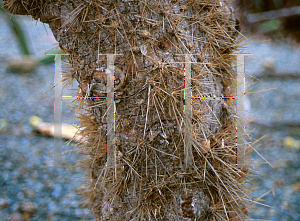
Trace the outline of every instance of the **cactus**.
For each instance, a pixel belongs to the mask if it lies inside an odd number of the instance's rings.
[[[87,141],[80,145],[80,152],[89,158],[80,162],[80,167],[89,171],[87,190],[82,193],[97,220],[246,220],[249,197],[244,186],[246,167],[240,168],[236,167],[236,100],[222,98],[235,95],[236,87],[236,71],[234,65],[235,57],[229,54],[238,51],[237,28],[231,7],[222,0],[195,0],[169,1],[153,0],[138,1],[134,0],[60,1],[24,0],[4,0],[3,7],[12,14],[27,14],[49,25],[62,50],[66,53],[70,68],[65,74],[64,82],[69,85],[75,78],[79,83],[78,96],[90,99],[77,99],[77,103],[80,131],[77,133]],[[114,74],[114,86],[112,79]]]

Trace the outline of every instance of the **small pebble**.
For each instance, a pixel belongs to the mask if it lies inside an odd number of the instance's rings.
[[[9,206],[10,204],[8,200],[1,198],[0,201],[0,207],[5,208]]]
[[[37,60],[34,57],[30,56],[24,56],[20,57],[12,57],[7,60],[8,65],[7,67],[11,70],[15,72],[29,73],[33,72],[36,68],[37,64]]]
[[[275,67],[275,62],[273,58],[269,57],[268,57],[264,60],[263,65],[263,67],[266,69],[274,69]]]
[[[24,188],[23,191],[24,196],[27,198],[35,198],[35,193],[28,188]]]
[[[10,221],[23,221],[24,219],[22,214],[18,213],[13,213],[11,216],[11,217]]]
[[[276,214],[276,210],[275,209],[271,209],[268,211],[268,215],[271,216],[275,216]]]
[[[20,203],[19,207],[19,211],[25,213],[33,213],[35,212],[37,208],[36,204],[33,203],[28,201],[24,201]]]
[[[13,165],[12,163],[8,161],[8,162],[5,163],[4,168],[9,169],[11,169]]]

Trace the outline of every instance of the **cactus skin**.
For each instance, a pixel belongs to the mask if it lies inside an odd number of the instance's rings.
[[[184,163],[183,121],[184,115],[184,54],[189,53],[199,62],[192,65],[192,92],[194,97],[206,96],[219,97],[234,95],[236,74],[231,64],[235,56],[227,56],[236,50],[236,24],[233,18],[231,9],[222,1],[211,0],[195,1],[114,1],[42,1],[20,1],[4,0],[3,5],[6,10],[14,14],[27,14],[49,25],[62,50],[71,55],[67,57],[71,69],[66,73],[65,80],[69,83],[75,78],[79,83],[79,96],[104,96],[107,85],[105,70],[108,57],[97,54],[123,54],[115,57],[115,131],[116,169],[105,168],[106,158],[106,113],[107,107],[105,99],[93,99],[79,100],[78,109],[82,110],[79,116],[80,135],[89,141],[81,145],[81,152],[89,157],[81,163],[81,167],[89,171],[87,190],[83,193],[97,220],[246,220],[245,204],[246,192],[243,188],[243,180],[238,176],[241,171],[235,167],[235,130],[233,126],[236,119],[234,114],[235,104],[234,100],[213,100],[193,99],[192,120],[191,130],[193,166],[185,168]],[[24,2],[29,8],[24,9]]]

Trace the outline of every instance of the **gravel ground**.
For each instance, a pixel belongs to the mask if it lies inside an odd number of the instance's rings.
[[[54,70],[53,65],[41,66],[32,74],[17,74],[6,70],[6,59],[20,54],[17,43],[4,19],[0,15],[0,131],[0,186],[0,220],[93,220],[92,216],[83,217],[90,211],[80,208],[77,203],[83,199],[75,192],[80,188],[84,171],[68,168],[75,165],[80,156],[74,152],[68,155],[64,155],[64,168],[51,168],[53,162],[52,154],[54,139],[33,133],[29,123],[30,116],[35,115],[47,122],[53,122],[54,90],[42,95],[53,86],[54,78],[53,74]],[[266,194],[259,202],[270,206],[258,206],[250,214],[253,220],[300,220],[299,192],[300,188],[299,148],[290,148],[283,140],[287,137],[292,137],[295,141],[300,140],[299,125],[291,126],[291,123],[299,122],[299,93],[299,79],[271,78],[263,78],[254,84],[251,91],[255,91],[270,88],[277,88],[277,90],[248,95],[251,106],[249,116],[257,118],[249,127],[255,139],[265,136],[257,150],[271,163],[272,167],[256,154],[251,154],[255,164],[249,166],[254,175],[250,181],[249,186],[258,188],[253,192],[253,198]],[[298,73],[299,65],[299,49],[285,44],[260,43],[246,46],[246,52],[253,53],[253,56],[262,60],[247,59],[246,70],[250,75],[261,76],[264,65],[273,60],[274,69],[282,74]],[[37,23],[28,17],[21,16],[22,24],[28,35],[31,47],[36,55],[40,56],[53,47],[46,34],[45,28],[41,23]],[[63,101],[63,122],[71,123],[70,119],[74,114],[67,105],[68,101]],[[72,146],[64,146],[62,150],[70,150]],[[72,91],[64,94],[72,95]],[[74,87],[78,86],[74,82]]]
[[[251,217],[255,220],[274,220],[278,221],[287,220],[300,220],[300,163],[299,159],[300,155],[300,83],[299,61],[300,53],[299,46],[293,46],[289,45],[284,42],[269,42],[248,45],[246,49],[246,53],[253,53],[252,57],[260,59],[246,58],[246,73],[261,77],[248,86],[248,91],[259,91],[274,88],[271,90],[247,95],[251,104],[250,117],[255,119],[248,129],[253,130],[252,137],[258,139],[264,137],[253,146],[260,146],[256,149],[265,159],[263,159],[256,153],[252,153],[253,165],[249,166],[254,174],[250,182],[250,186],[257,188],[253,193],[253,198],[266,194],[259,202],[269,206],[257,206],[254,212],[251,213]],[[290,136],[290,144],[283,141]],[[269,74],[273,75],[273,77],[265,77]],[[251,41],[259,41],[257,39]]]
[[[295,127],[284,128],[282,127],[277,128],[254,126],[250,126],[255,129],[254,137],[258,137],[265,136],[263,140],[258,144],[262,145],[258,148],[258,152],[266,159],[266,161],[256,154],[252,154],[253,162],[254,164],[249,166],[254,174],[254,175],[250,181],[250,186],[257,189],[253,191],[253,196],[256,195],[258,197],[266,194],[259,202],[268,206],[262,206],[258,205],[255,210],[250,216],[255,220],[296,220],[300,220],[300,205],[299,201],[300,197],[300,175],[299,148],[290,148],[284,143],[284,139],[288,136],[291,136],[299,140],[300,136],[299,135],[300,129]],[[271,165],[265,162],[268,161]]]
[[[45,220],[49,221],[72,220],[91,220],[92,216],[83,217],[89,213],[87,209],[82,209],[78,204],[82,199],[75,191],[82,186],[84,171],[69,168],[75,165],[79,155],[75,152],[63,155],[64,168],[54,168],[52,153],[55,139],[34,133],[29,123],[29,118],[34,115],[39,117],[46,122],[54,122],[54,89],[45,94],[54,84],[54,64],[39,67],[33,74],[21,74],[13,73],[6,69],[6,60],[14,56],[20,55],[17,43],[4,19],[0,16],[0,120],[0,169],[0,220],[10,220],[14,221],[25,220]],[[34,22],[31,18],[22,16],[21,23],[28,36],[30,45],[36,56],[42,56],[47,51],[54,47],[53,43],[47,41],[47,35],[43,24]],[[62,118],[64,123],[72,123],[71,119],[75,114],[70,110],[69,101],[63,100],[63,114]],[[72,149],[72,145],[68,146],[64,145],[63,152]],[[65,95],[73,95],[72,91],[66,91]],[[74,82],[73,88],[78,87]]]

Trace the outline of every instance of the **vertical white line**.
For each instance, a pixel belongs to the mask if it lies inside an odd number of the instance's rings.
[[[54,82],[55,92],[54,113],[54,165],[57,166],[61,166],[62,164],[62,95],[61,97],[62,86],[61,81],[62,83],[61,66],[61,55],[57,55],[55,61],[55,73]]]
[[[245,145],[244,134],[245,136],[244,109],[245,90],[245,86],[244,65],[244,61],[245,55],[241,54],[238,54],[237,57],[237,166],[241,168],[244,165],[245,161]]]
[[[186,53],[185,58],[185,75],[184,96],[185,101],[184,114],[185,121],[184,134],[184,146],[185,164],[185,168],[192,166],[192,156],[193,158],[192,151],[192,108],[191,110],[192,106],[191,104],[192,100],[191,79],[191,55]]]
[[[109,54],[107,58],[107,71],[106,69],[107,77],[107,167],[112,167],[112,168],[116,166],[116,156],[114,144],[115,132],[115,125],[114,118],[115,114],[114,95],[114,63],[115,55],[113,54]]]

